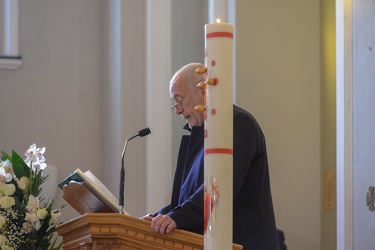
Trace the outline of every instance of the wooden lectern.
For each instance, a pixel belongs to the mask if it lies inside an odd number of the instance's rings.
[[[90,173],[84,173],[79,169],[77,169],[58,185],[63,191],[63,198],[82,215],[56,227],[58,234],[63,237],[62,242],[62,248],[65,250],[166,250],[176,249],[185,250],[196,250],[203,249],[204,238],[203,235],[197,234],[182,230],[174,229],[171,233],[166,235],[153,232],[149,222],[123,214],[118,213],[118,203],[104,186],[97,178]],[[242,246],[233,244],[233,249],[238,250],[242,249]]]
[[[177,249],[184,250],[196,250],[203,249],[203,235],[197,234],[182,230],[174,229],[171,233],[166,235],[153,232],[150,227],[150,222],[122,214],[114,213],[87,213],[62,224],[57,227],[58,234],[63,237],[62,246],[63,250],[156,250]],[[242,249],[242,246],[233,243],[233,249],[238,250]]]

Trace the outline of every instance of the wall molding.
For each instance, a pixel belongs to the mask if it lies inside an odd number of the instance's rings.
[[[337,249],[349,250],[353,250],[353,158],[353,78],[353,43],[352,39],[353,35],[353,18],[352,14],[353,6],[352,0],[338,0],[336,3],[336,38],[337,90],[337,174]]]

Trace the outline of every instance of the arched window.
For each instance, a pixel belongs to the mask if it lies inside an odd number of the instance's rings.
[[[19,54],[18,27],[18,10],[19,0],[0,0],[0,63],[0,69],[16,69],[23,63]]]

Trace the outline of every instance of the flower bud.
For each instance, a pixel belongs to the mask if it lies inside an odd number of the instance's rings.
[[[29,178],[24,176],[22,177],[21,178],[19,182],[18,181],[18,186],[21,190],[25,190],[28,185],[30,182]]]
[[[42,209],[38,209],[37,213],[37,217],[40,219],[42,219],[42,220],[46,218],[48,214],[48,212],[46,208],[40,208]]]

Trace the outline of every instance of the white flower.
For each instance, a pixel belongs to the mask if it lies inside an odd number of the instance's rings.
[[[31,145],[27,151],[26,149],[25,156],[26,156],[25,163],[29,165],[31,163],[35,164],[33,163],[41,162],[41,163],[45,161],[45,159],[43,155],[45,151],[45,147],[41,148],[36,148],[36,144],[35,143]]]
[[[12,180],[12,176],[9,172],[9,168],[8,170],[7,168],[3,166],[4,167],[0,167],[0,183],[4,183],[8,182]]]
[[[8,196],[12,196],[15,193],[16,189],[14,185],[15,184],[5,184],[3,187],[3,193]]]
[[[33,212],[27,213],[26,214],[25,221],[31,221],[33,223],[38,220],[39,220],[39,219],[36,212],[34,210]]]
[[[35,172],[39,172],[40,170],[44,170],[47,166],[47,164],[43,163],[42,163],[36,162],[38,163],[34,163],[32,166],[32,168]]]
[[[29,212],[33,211],[37,211],[37,210],[39,207],[39,200],[38,198],[33,196],[34,195],[30,195],[29,198],[28,203],[26,207],[27,211]]]
[[[1,161],[0,159],[0,167],[4,168],[6,173],[10,173],[11,175],[12,171],[12,165],[9,159],[8,159],[4,161]]]
[[[30,221],[33,226],[37,232],[40,229],[41,225],[41,223],[38,216],[37,217],[37,212],[32,212],[30,213],[26,213],[25,221],[26,219],[26,221]]]
[[[6,224],[6,218],[4,216],[0,215],[0,229],[4,227],[3,226]]]
[[[4,196],[0,198],[0,207],[2,208],[6,208],[4,209],[8,208],[13,207],[11,206],[15,205],[15,199],[12,197],[8,196]]]
[[[10,162],[7,158],[7,160],[3,161],[0,160],[0,167],[10,167]]]
[[[26,233],[29,234],[33,231],[33,226],[31,222],[32,221],[27,221],[23,223],[23,228]]]
[[[43,155],[45,151],[45,147],[41,148],[37,148],[36,143],[32,144],[28,150],[26,150],[25,155],[26,156],[25,160],[24,160],[27,165],[32,168],[33,171],[38,172],[41,170],[45,169],[47,165],[43,162],[45,162],[45,159]]]
[[[30,179],[28,177],[25,176],[21,177],[21,178],[18,183],[18,186],[22,191],[26,189],[27,185],[30,183]]]
[[[57,221],[58,217],[60,217],[62,213],[60,212],[58,211],[60,210],[52,210],[50,216],[51,214],[51,218],[49,222],[50,226],[51,224],[55,224]]]

